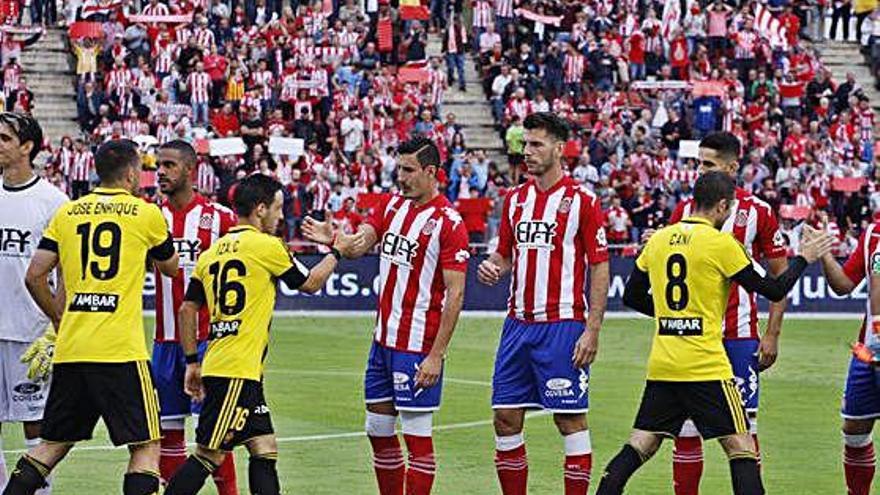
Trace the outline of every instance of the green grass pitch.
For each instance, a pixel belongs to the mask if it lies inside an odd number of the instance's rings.
[[[279,466],[284,494],[376,494],[368,443],[363,436],[362,374],[369,347],[372,318],[289,318],[275,318],[266,377],[267,395],[279,441]],[[839,408],[848,355],[844,344],[857,336],[857,321],[794,320],[784,323],[779,363],[763,375],[760,426],[765,482],[769,494],[843,494]],[[490,405],[490,378],[502,320],[466,318],[459,323],[448,360],[442,410],[435,416],[438,471],[434,493],[442,495],[499,494],[493,463],[494,446]],[[592,369],[589,418],[594,451],[594,480],[627,438],[642,390],[650,336],[649,320],[612,319],[604,325],[598,358]],[[119,493],[128,453],[123,449],[109,449],[105,432],[100,425],[94,440],[73,451],[56,471],[54,495]],[[530,494],[562,494],[562,444],[550,417],[538,415],[527,419],[526,436],[530,467]],[[634,476],[627,493],[646,495],[671,494],[671,445],[666,444],[657,456]],[[707,446],[702,493],[709,495],[731,493],[727,466],[717,442]],[[7,464],[11,467],[23,445],[18,425],[5,425],[3,435]],[[246,452],[237,450],[240,493],[247,493]],[[201,493],[216,493],[210,480]]]

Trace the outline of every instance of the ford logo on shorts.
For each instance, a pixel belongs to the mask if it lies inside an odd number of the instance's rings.
[[[395,372],[394,371],[393,376],[394,383],[398,385],[407,383],[409,381],[409,377],[407,374],[400,372]]]
[[[33,383],[25,382],[17,385],[12,389],[19,394],[26,395],[30,395],[40,391],[41,387],[40,385]]]
[[[556,391],[569,389],[572,385],[572,382],[570,380],[563,378],[554,378],[546,381],[546,386],[548,389]]]

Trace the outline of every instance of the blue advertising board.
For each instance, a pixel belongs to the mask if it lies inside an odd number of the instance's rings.
[[[276,303],[276,310],[323,311],[375,311],[378,288],[378,256],[373,255],[354,260],[343,260],[322,291],[314,295],[301,294],[281,284]],[[817,263],[809,267],[790,294],[787,312],[820,313],[863,313],[867,296],[866,283],[862,283],[849,295],[842,297],[834,295],[828,286]],[[505,279],[496,286],[489,287],[479,283],[476,278],[476,268],[482,258],[471,260],[467,278],[464,309],[474,311],[505,311],[510,279]],[[611,280],[609,290],[608,311],[616,312],[629,311],[621,302],[626,279],[632,268],[634,260],[630,258],[611,258]],[[144,295],[145,309],[152,310],[155,306],[155,285],[151,273],[146,283]],[[298,256],[308,267],[316,264],[321,258],[316,255]],[[767,301],[759,297],[759,305],[762,310],[767,310]]]

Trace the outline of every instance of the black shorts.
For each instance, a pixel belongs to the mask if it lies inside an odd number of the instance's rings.
[[[268,406],[265,400],[262,383],[254,380],[220,377],[203,377],[205,396],[196,431],[196,440],[199,445],[214,450],[230,451],[235,447],[255,437],[274,433]]]
[[[161,439],[158,397],[153,383],[149,361],[132,361],[121,363],[64,363],[53,365],[52,384],[47,401],[42,427],[42,438],[51,442],[76,442],[90,439],[99,418],[103,418],[113,444],[118,445],[142,443]]]
[[[677,436],[685,420],[692,419],[704,440],[749,432],[748,420],[743,405],[741,395],[733,380],[725,380],[691,382],[647,381],[639,410],[634,425],[636,429],[657,433],[672,437]]]

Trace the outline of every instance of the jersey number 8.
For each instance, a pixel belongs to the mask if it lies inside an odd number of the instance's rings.
[[[675,311],[682,311],[687,307],[689,300],[689,291],[686,283],[687,269],[687,265],[685,257],[681,254],[672,254],[668,259],[666,270],[667,280],[668,280],[665,291],[666,303],[669,309]]]
[[[236,272],[237,277],[242,277],[246,276],[246,268],[243,262],[239,260],[229,260],[221,266],[220,262],[215,262],[209,266],[209,272],[212,277],[212,290],[214,298],[214,307],[212,311],[213,316],[217,316],[218,308],[222,315],[231,316],[238,314],[244,309],[246,297],[245,288],[240,282],[229,280],[230,271]],[[228,304],[229,296],[234,294],[234,303]]]

